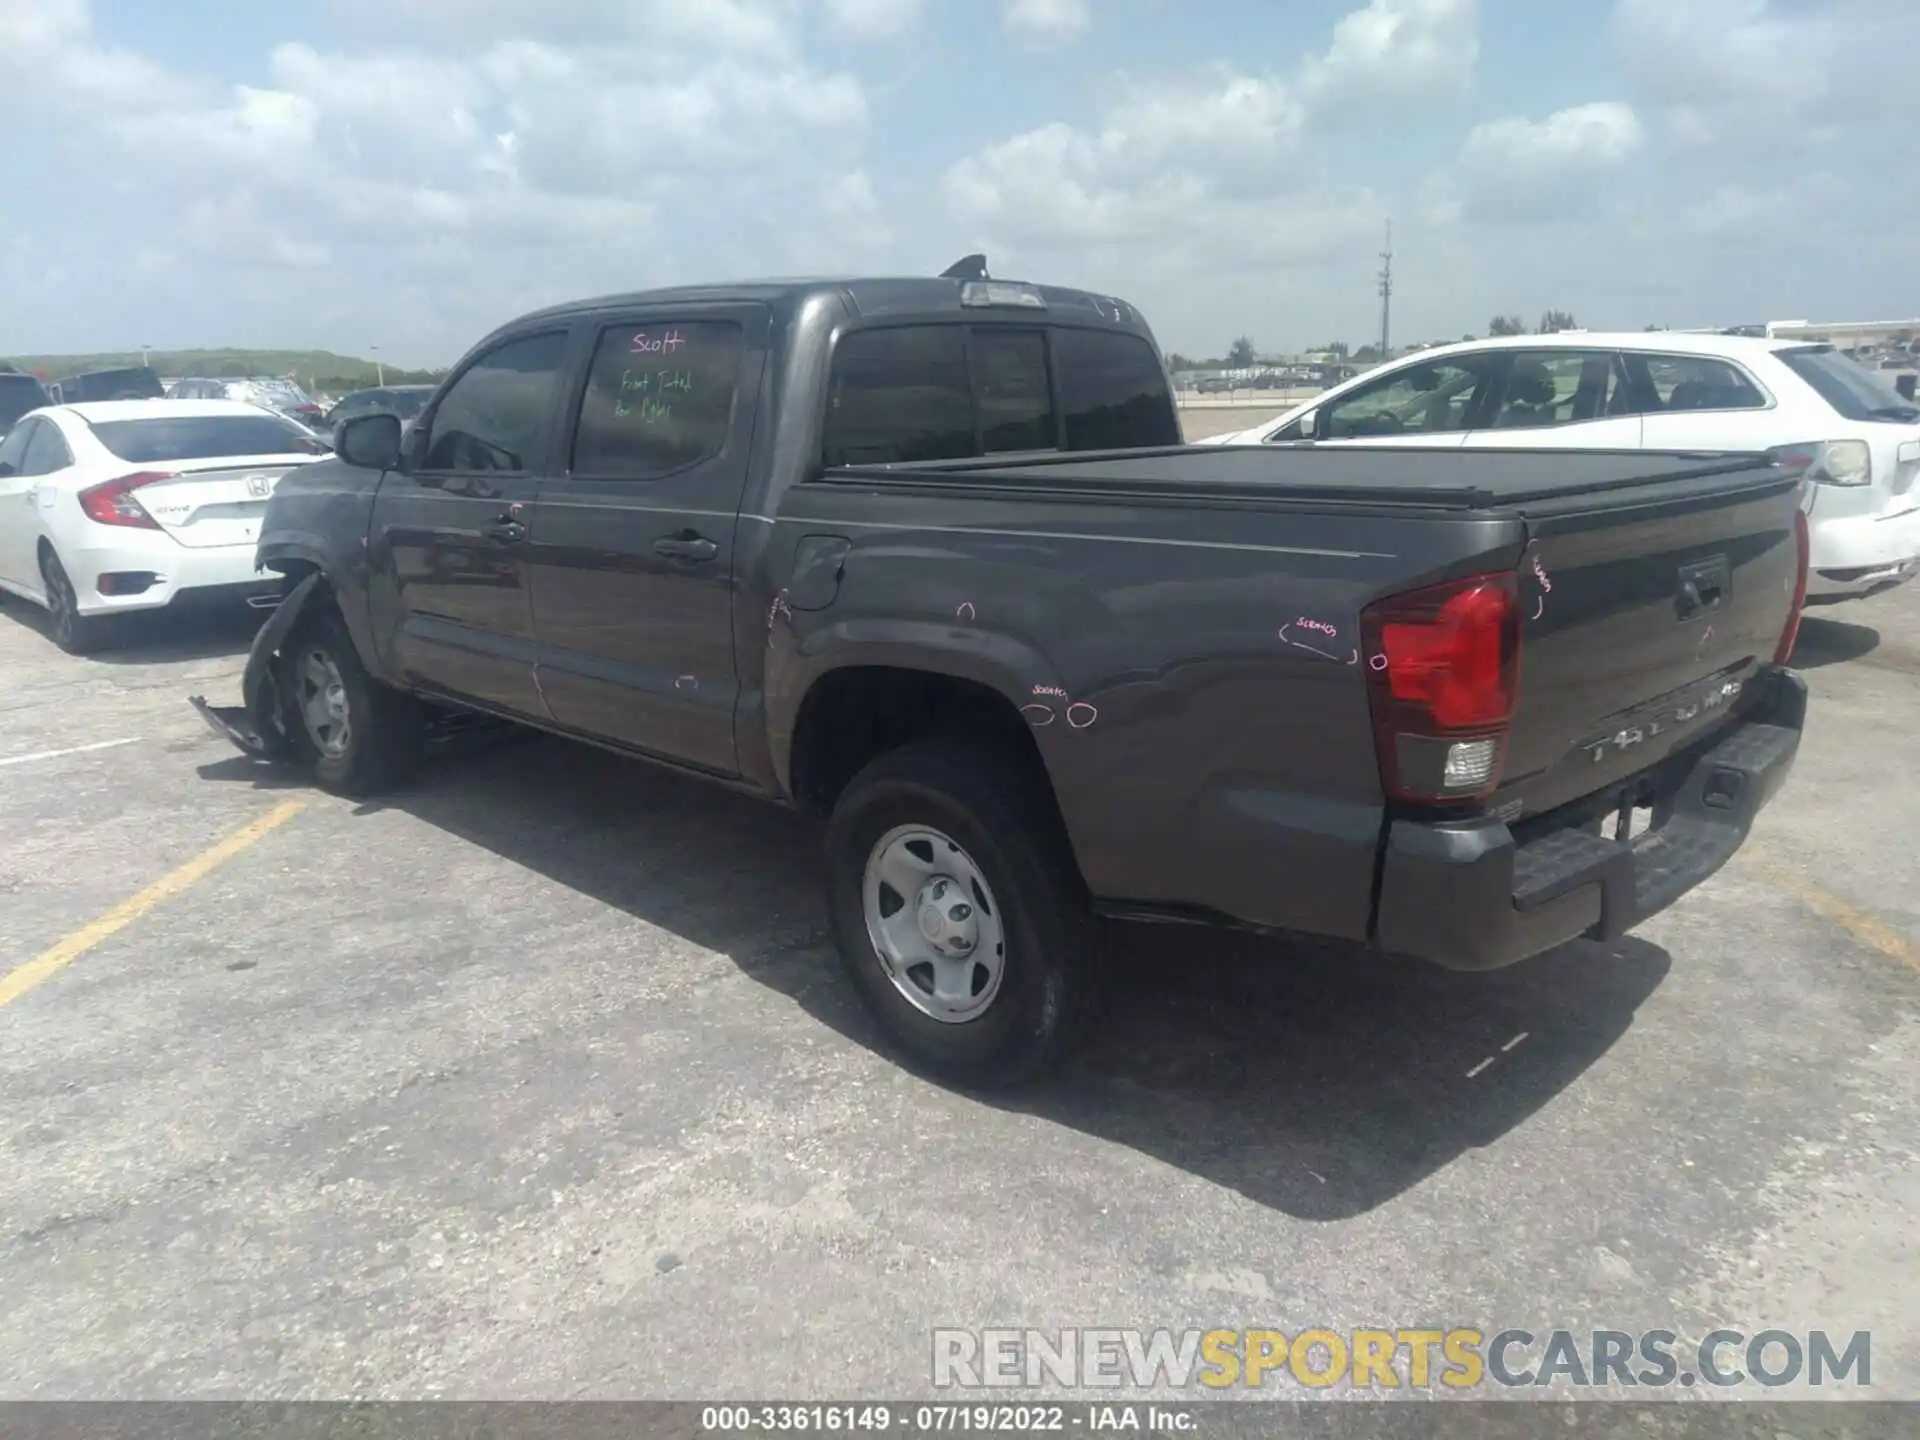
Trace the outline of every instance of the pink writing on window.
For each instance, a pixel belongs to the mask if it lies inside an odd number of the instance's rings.
[[[632,337],[630,354],[672,354],[686,342],[676,329],[670,329],[660,333],[638,332]]]

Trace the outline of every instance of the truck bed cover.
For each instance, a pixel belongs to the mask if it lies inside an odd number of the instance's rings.
[[[1065,453],[841,468],[827,472],[812,483],[926,483],[1059,496],[1280,501],[1338,501],[1470,510],[1513,506],[1574,495],[1776,470],[1765,453],[1616,450],[1429,449],[1422,447],[1263,447],[1182,446],[1161,449]]]

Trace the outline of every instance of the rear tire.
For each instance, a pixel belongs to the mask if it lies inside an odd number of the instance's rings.
[[[66,653],[76,656],[89,655],[104,647],[111,638],[110,621],[105,617],[84,616],[78,610],[76,592],[56,553],[50,548],[43,548],[40,555],[40,565],[47,602],[50,633],[56,644]]]
[[[302,621],[284,645],[276,681],[284,708],[286,735],[297,757],[307,764],[320,788],[346,796],[369,796],[391,789],[407,779],[419,761],[426,731],[421,706],[412,696],[379,683],[367,671],[343,622],[330,608]]]
[[[983,1088],[1016,1084],[1060,1060],[1077,1037],[1091,1003],[1091,907],[1058,817],[1007,757],[962,742],[929,740],[876,758],[851,781],[834,808],[827,835],[831,916],[840,957],[867,1007],[909,1063],[947,1081]]]

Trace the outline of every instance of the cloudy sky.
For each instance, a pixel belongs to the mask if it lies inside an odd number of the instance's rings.
[[[1590,328],[1901,316],[1920,312],[1919,2],[1907,0],[930,0],[0,0],[0,186],[0,354],[222,344],[326,348],[413,363],[447,363],[490,325],[551,300],[688,280],[803,273],[930,272],[981,248],[997,273],[1087,286],[1132,298],[1170,349],[1215,354],[1242,331],[1271,349],[1365,340],[1378,328],[1374,280],[1384,221],[1395,224],[1397,341],[1459,336],[1498,312],[1568,308]]]

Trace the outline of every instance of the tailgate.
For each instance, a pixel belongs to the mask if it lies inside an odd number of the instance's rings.
[[[307,460],[270,457],[261,460],[236,462],[228,460],[183,469],[175,476],[146,484],[136,492],[140,504],[170,536],[184,546],[195,548],[255,544],[269,499],[282,476]]]
[[[1596,494],[1569,493],[1519,507],[1529,522],[1530,543],[1521,561],[1522,629],[1519,689],[1496,808],[1535,814],[1615,786],[1716,729],[1742,708],[1747,682],[1773,659],[1791,611],[1799,564],[1794,520],[1801,498],[1800,472],[1756,464],[1744,473],[1700,475]]]

